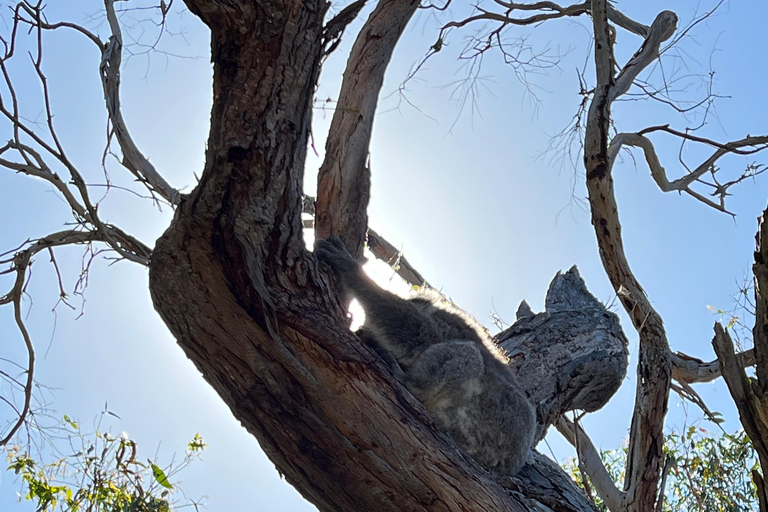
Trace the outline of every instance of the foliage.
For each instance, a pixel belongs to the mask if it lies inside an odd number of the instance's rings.
[[[163,468],[150,458],[143,462],[138,459],[137,444],[124,433],[119,438],[98,430],[88,434],[83,433],[78,423],[65,415],[59,429],[64,435],[62,439],[66,445],[67,454],[61,455],[54,462],[44,463],[40,460],[43,456],[33,458],[29,453],[30,446],[23,448],[19,445],[5,447],[8,464],[7,469],[20,477],[22,489],[20,496],[35,503],[37,512],[76,512],[80,511],[131,512],[168,512],[176,508],[177,502],[171,499],[176,487],[168,480],[200,456],[206,445],[200,435],[196,434],[188,444],[183,460],[178,464]],[[196,510],[198,503],[187,500]]]
[[[664,452],[669,462],[669,469],[664,490],[663,512],[750,512],[759,510],[754,486],[749,476],[752,470],[758,468],[756,454],[746,434],[742,431],[730,434],[715,435],[700,427],[691,426],[680,433],[673,432],[665,436]],[[625,445],[621,449],[600,451],[600,455],[607,470],[615,482],[623,481],[627,449]],[[577,460],[571,459],[562,466],[583,489],[585,476],[579,470]],[[588,480],[587,492],[592,495],[600,511],[609,511],[601,499],[588,490],[593,488]]]

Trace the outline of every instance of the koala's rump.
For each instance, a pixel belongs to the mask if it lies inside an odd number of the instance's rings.
[[[505,379],[503,374],[487,373],[480,377],[455,383],[443,389],[441,393],[425,404],[441,424],[442,428],[454,439],[456,443],[485,468],[510,475],[515,474],[522,466],[532,445],[535,416],[532,406],[515,385]]]

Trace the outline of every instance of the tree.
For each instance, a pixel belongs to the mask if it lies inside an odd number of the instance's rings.
[[[137,443],[124,434],[117,438],[105,431],[83,432],[80,424],[65,415],[60,425],[52,433],[50,428],[44,434],[63,438],[70,449],[78,451],[63,453],[52,462],[46,464],[19,446],[11,446],[8,452],[9,470],[20,476],[25,499],[34,503],[37,511],[46,512],[64,511],[73,512],[81,510],[119,512],[125,511],[146,512],[166,512],[176,507],[178,500],[171,496],[177,490],[170,480],[198,457],[207,446],[197,433],[188,444],[184,457],[180,462],[164,469],[151,459],[144,460],[139,454]],[[199,511],[198,502],[187,499],[186,505]]]
[[[665,495],[661,510],[668,511],[693,510],[705,512],[726,510],[741,511],[755,510],[758,505],[752,480],[745,468],[754,468],[757,462],[748,437],[741,431],[732,435],[712,433],[697,425],[692,425],[680,432],[673,432],[665,436],[664,450],[668,461],[663,475]],[[624,470],[623,462],[626,458],[626,447],[618,450],[600,450],[600,456],[608,471],[615,480],[619,480]],[[580,483],[584,486],[584,474],[572,458],[564,468]],[[599,510],[608,510],[605,504],[597,498]],[[585,489],[591,489],[588,477]]]
[[[100,72],[113,136],[120,149],[123,164],[158,199],[175,206],[175,219],[153,250],[113,224],[102,221],[79,170],[68,159],[54,132],[51,109],[45,109],[48,133],[44,139],[19,116],[13,101],[4,102],[2,113],[14,124],[14,137],[3,150],[3,166],[50,181],[74,211],[76,227],[27,243],[6,262],[17,280],[3,302],[12,304],[29,352],[25,401],[7,439],[18,429],[29,410],[34,353],[20,310],[29,261],[36,253],[63,245],[104,243],[121,258],[149,266],[153,303],[185,352],[290,481],[322,510],[397,509],[526,509],[538,504],[553,509],[588,510],[591,504],[541,455],[520,477],[522,482],[496,482],[436,431],[423,411],[344,327],[344,312],[328,276],[305,249],[301,238],[302,184],[314,91],[323,58],[332,51],[346,24],[366,2],[359,0],[327,20],[324,2],[215,3],[188,1],[187,5],[211,30],[214,71],[214,99],[205,168],[194,191],[184,196],[170,186],[135,146],[121,114],[119,97],[122,33],[112,0],[104,3],[112,35],[106,43],[81,26],[46,21],[40,5],[18,4],[14,21],[37,32],[72,28],[91,40],[102,54]],[[661,125],[643,131],[610,137],[611,104],[628,92],[640,72],[657,59],[661,44],[672,36],[678,17],[663,11],[649,27],[629,19],[601,1],[564,8],[546,2],[528,6],[499,3],[506,11],[500,15],[486,11],[445,28],[484,19],[506,24],[531,24],[551,18],[589,14],[594,21],[596,88],[585,91],[584,159],[591,211],[604,266],[616,292],[641,337],[639,378],[624,492],[601,475],[599,464],[588,469],[599,493],[612,510],[653,510],[662,469],[661,434],[672,376],[684,386],[719,373],[719,365],[685,360],[670,353],[663,324],[626,263],[610,171],[623,144],[641,147],[662,191],[679,190],[724,210],[724,203],[714,203],[693,188],[724,154],[757,152],[765,146],[765,136],[720,143]],[[370,182],[366,159],[374,113],[385,69],[400,35],[419,3],[392,0],[379,2],[360,33],[353,48],[328,139],[325,164],[321,167],[315,212],[317,235],[338,234],[355,255],[360,256],[367,226],[366,211]],[[656,130],[715,147],[714,155],[683,178],[669,183],[646,135]],[[738,392],[753,441],[765,432],[759,413],[760,389],[752,389],[738,373],[746,360],[732,355],[724,365],[741,385]],[[612,52],[617,26],[644,38],[636,54],[617,74]],[[47,162],[51,157],[70,173],[71,185],[57,176]],[[575,430],[581,458],[592,461],[587,438]],[[542,430],[573,403],[567,401],[543,417]],[[40,45],[33,60],[45,87]],[[516,18],[516,9],[542,11],[530,17]],[[9,39],[4,64],[14,56],[14,39]],[[762,167],[752,167],[737,182],[753,176]],[[730,185],[716,182],[721,200]],[[11,81],[6,80],[11,100],[16,97]],[[158,10],[164,19],[168,6],[161,2]],[[488,34],[489,49],[499,33]],[[442,34],[433,50],[441,50]],[[523,309],[520,321],[531,318]]]

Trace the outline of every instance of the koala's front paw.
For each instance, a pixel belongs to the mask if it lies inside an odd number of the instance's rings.
[[[341,275],[357,269],[360,265],[354,259],[348,251],[341,240],[337,237],[332,235],[326,240],[321,240],[316,243],[314,253],[319,260],[325,262]]]

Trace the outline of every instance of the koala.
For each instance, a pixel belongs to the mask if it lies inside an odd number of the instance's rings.
[[[524,464],[533,445],[536,420],[534,408],[516,383],[503,355],[482,330],[473,327],[455,311],[451,311],[429,298],[421,297],[406,300],[380,288],[367,276],[339,239],[333,236],[316,244],[315,256],[330,266],[339,282],[346,301],[357,298],[366,314],[365,322],[358,334],[362,341],[371,346],[389,364],[398,380],[417,398],[436,419],[443,431],[450,435],[461,448],[488,470],[507,476],[514,476]]]

